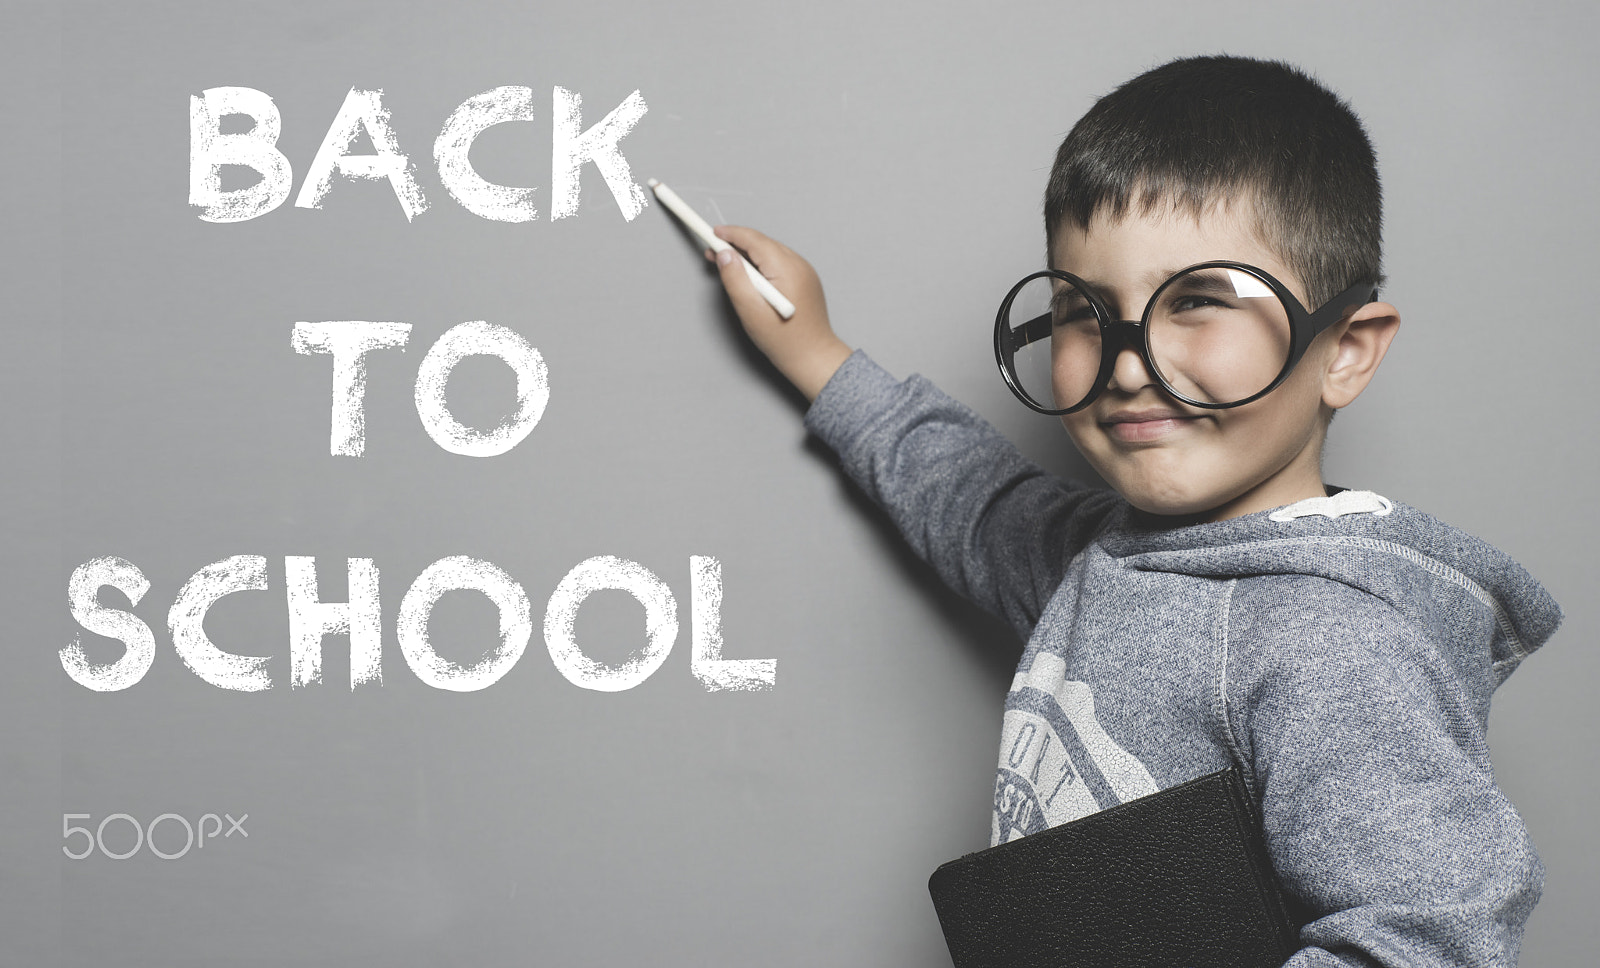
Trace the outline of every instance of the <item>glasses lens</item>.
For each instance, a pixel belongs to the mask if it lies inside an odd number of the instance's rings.
[[[1013,383],[1033,404],[1048,410],[1065,410],[1078,404],[1092,391],[1101,363],[1101,332],[1094,308],[1080,290],[1064,280],[1043,276],[1027,280],[1015,293],[1003,322],[1002,349]]]
[[[1171,387],[1194,402],[1232,404],[1253,397],[1271,385],[1288,361],[1291,344],[1290,315],[1272,289],[1259,277],[1235,268],[1213,267],[1191,270],[1174,277],[1157,294],[1150,313],[1147,336],[1152,364]]]

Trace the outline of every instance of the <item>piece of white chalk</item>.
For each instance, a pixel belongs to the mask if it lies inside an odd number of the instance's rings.
[[[731,249],[738,256],[755,288],[780,316],[786,320],[792,317],[795,311],[794,305],[740,253],[730,244],[716,236],[711,226],[666,185],[652,177],[646,182],[664,206],[683,222],[705,246],[715,252]]]

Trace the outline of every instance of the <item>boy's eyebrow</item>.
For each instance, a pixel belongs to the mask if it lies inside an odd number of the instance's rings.
[[[1242,295],[1239,284],[1234,282],[1225,273],[1214,270],[1204,270],[1187,275],[1182,282],[1181,289],[1186,292],[1197,293],[1221,293],[1229,296]]]
[[[1069,312],[1077,313],[1085,311],[1089,306],[1089,300],[1078,287],[1069,287],[1058,290],[1052,295],[1050,307],[1052,312],[1057,314]]]
[[[1184,267],[1171,267],[1153,270],[1144,277],[1143,282],[1153,288],[1162,284],[1182,271]]]
[[[1142,284],[1151,291],[1182,271],[1184,267],[1154,269],[1146,273],[1141,280]],[[1110,293],[1115,292],[1115,287],[1111,284],[1102,280],[1083,278],[1088,287],[1098,293]]]

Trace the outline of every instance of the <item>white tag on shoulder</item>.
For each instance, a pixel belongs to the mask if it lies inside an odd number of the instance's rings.
[[[1368,490],[1344,490],[1333,496],[1309,498],[1281,508],[1269,515],[1269,520],[1276,522],[1288,522],[1301,517],[1320,515],[1334,520],[1346,514],[1367,513],[1383,516],[1392,512],[1393,504],[1389,499]]]

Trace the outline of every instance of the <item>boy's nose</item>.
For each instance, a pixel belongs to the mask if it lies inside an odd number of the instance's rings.
[[[1148,386],[1160,385],[1150,372],[1138,350],[1132,346],[1124,345],[1119,351],[1114,362],[1112,373],[1107,388],[1133,394]]]

